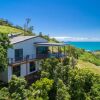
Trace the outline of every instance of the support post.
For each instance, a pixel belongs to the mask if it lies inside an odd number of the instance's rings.
[[[53,53],[53,45],[52,47],[52,55]]]
[[[65,45],[64,47],[64,56],[65,54]]]
[[[59,58],[59,53],[60,49],[58,45],[58,56]]]

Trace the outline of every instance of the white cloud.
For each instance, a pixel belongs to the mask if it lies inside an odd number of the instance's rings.
[[[53,37],[51,38],[56,38],[57,40],[64,41],[100,41],[100,38],[93,38],[81,37],[71,37],[67,36],[69,37]]]

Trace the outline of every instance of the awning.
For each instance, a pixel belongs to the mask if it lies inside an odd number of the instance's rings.
[[[62,43],[35,43],[36,46],[66,46],[68,44]]]

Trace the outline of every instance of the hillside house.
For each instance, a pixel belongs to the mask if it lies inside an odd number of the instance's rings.
[[[60,51],[60,47],[65,47],[65,44],[59,43],[47,43],[49,42],[45,39],[41,37],[37,36],[14,36],[16,37],[11,37],[10,39],[12,46],[12,48],[9,48],[7,53],[8,59],[8,67],[5,71],[0,74],[0,80],[1,80],[5,82],[9,82],[11,79],[12,75],[14,75],[24,77],[40,70],[41,69],[40,66],[41,59],[44,59],[50,57],[64,57],[65,53],[61,53]],[[53,51],[53,47],[55,46],[58,47],[58,51],[56,52]],[[50,45],[52,47],[52,51],[51,53],[49,49]]]

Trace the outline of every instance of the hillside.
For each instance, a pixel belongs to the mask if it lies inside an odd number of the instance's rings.
[[[18,32],[22,33],[25,32],[23,30],[16,28],[14,28],[10,26],[2,26],[1,24],[0,29],[0,33],[8,33],[6,34],[11,33],[20,33]]]
[[[77,68],[82,69],[88,69],[95,73],[95,74],[99,74],[100,76],[100,66],[96,66],[95,64],[85,61],[81,60],[78,60],[78,62],[76,66]]]

